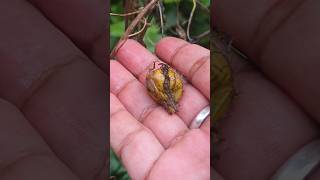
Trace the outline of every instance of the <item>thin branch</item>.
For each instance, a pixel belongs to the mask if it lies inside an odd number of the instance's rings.
[[[111,16],[119,16],[124,17],[134,15],[140,13],[143,8],[143,7],[138,10],[133,12],[121,14],[117,13],[110,13]]]
[[[158,1],[157,5],[159,10],[160,20],[161,29],[162,37],[164,36],[164,26],[163,17],[162,8],[160,4],[160,1]]]
[[[243,58],[246,59],[248,59],[248,57],[242,52],[238,49],[236,48],[232,45],[231,46],[231,50],[232,50],[237,54]]]
[[[147,20],[148,19],[144,18],[144,24],[142,28],[138,31],[134,33],[129,35],[128,37],[130,38],[135,36],[139,34],[144,31],[144,30],[146,27],[148,23],[147,24]]]
[[[188,22],[187,31],[187,37],[189,41],[192,41],[192,38],[190,36],[190,30],[193,17],[195,10],[197,5],[196,0],[192,0],[193,4],[192,10],[191,10]]]
[[[132,22],[128,27],[125,32],[123,36],[120,39],[113,50],[112,51],[110,55],[110,58],[113,58],[117,52],[123,45],[128,38],[131,33],[139,23],[144,16],[151,10],[153,9],[156,4],[159,0],[151,0],[141,11]]]
[[[180,4],[180,0],[178,0],[176,3],[176,26],[175,28],[176,32],[172,34],[175,34],[180,37],[180,38],[185,40],[187,39],[185,30],[184,30],[180,24],[180,8],[179,10]]]
[[[202,39],[202,38],[207,36],[210,35],[210,30],[208,30],[204,32],[195,37],[195,39],[198,39],[196,40]]]
[[[200,6],[206,13],[210,14],[210,10],[205,6],[207,5],[205,5],[201,2],[198,0],[196,0],[196,1]]]

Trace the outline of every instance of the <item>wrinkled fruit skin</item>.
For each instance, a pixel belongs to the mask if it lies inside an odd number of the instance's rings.
[[[146,84],[149,95],[158,103],[162,105],[170,114],[172,114],[178,111],[178,103],[182,96],[183,92],[183,81],[181,77],[176,71],[166,64],[162,63],[159,63],[160,67],[155,69],[150,70],[146,77]]]
[[[234,94],[233,83],[232,71],[231,67],[229,63],[227,54],[228,54],[227,46],[218,46],[217,42],[221,40],[221,35],[213,33],[211,36],[211,59],[213,60],[211,64],[211,69],[214,69],[211,72],[211,87],[211,96],[213,100],[211,101],[211,105],[213,108],[213,115],[211,119],[210,140],[213,145],[211,149],[211,157],[212,161],[211,162],[214,166],[215,161],[219,159],[220,152],[218,146],[225,141],[222,133],[220,129],[221,124],[221,120],[224,119],[230,108]]]
[[[212,100],[213,106],[213,118],[211,118],[211,125],[215,125],[215,123],[223,118],[227,113],[230,107],[232,101],[233,93],[233,84],[232,71],[230,66],[226,58],[223,54],[218,51],[217,47],[213,46],[212,45],[213,53],[211,53],[212,59],[214,59],[213,63],[211,65],[213,70],[211,76],[211,77],[213,81],[211,89],[212,89],[213,101]]]

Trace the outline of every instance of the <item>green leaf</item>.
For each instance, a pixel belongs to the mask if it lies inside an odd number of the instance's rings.
[[[200,0],[201,3],[208,7],[210,6],[210,0]]]
[[[162,2],[167,3],[175,3],[179,1],[180,0],[165,0]]]
[[[160,30],[160,29],[157,25],[153,24],[148,28],[144,37],[144,41],[147,47],[150,51],[154,52],[155,44],[160,40],[162,36]]]
[[[121,163],[111,148],[110,153],[110,176],[112,176],[116,177],[117,180],[129,180],[131,179],[128,174],[124,167],[123,167]]]
[[[110,25],[110,30],[111,36],[116,37],[121,37],[124,32],[124,25],[125,27],[124,21],[119,21],[117,22],[116,22]]]

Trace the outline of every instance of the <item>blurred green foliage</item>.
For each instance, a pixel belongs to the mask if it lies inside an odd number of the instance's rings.
[[[110,154],[110,176],[111,176],[117,179],[118,180],[129,180],[130,178],[127,172],[124,167],[123,167],[121,163],[114,152],[111,149]]]
[[[179,12],[179,22],[182,27],[186,32],[189,17],[193,5],[191,0],[162,0],[163,5],[164,27],[164,36],[174,36],[178,37],[178,33],[176,29],[177,25],[177,12]],[[208,32],[210,28],[210,21],[209,10],[210,0],[196,0],[203,5],[198,4],[193,18],[190,30],[191,37],[195,37],[205,32]],[[154,45],[161,39],[162,35],[160,27],[159,18],[159,14],[156,7],[156,9],[152,15],[153,16],[147,31],[144,37],[144,42],[147,48],[152,51],[154,50]],[[111,50],[123,34],[125,30],[125,26],[124,17],[116,16],[111,16],[110,21],[110,44]],[[123,7],[123,0],[111,0],[111,12],[120,14],[124,12]],[[209,34],[198,41],[194,42],[204,47],[209,48]],[[179,1],[179,11],[177,11],[178,3]]]
[[[164,34],[162,35],[161,29],[159,12],[156,8],[151,15],[148,28],[143,39],[144,44],[149,50],[153,52],[155,44],[164,36],[173,36],[181,38],[181,34],[187,33],[186,31],[191,10],[192,10],[193,4],[192,0],[162,0],[163,7],[164,27]],[[210,47],[210,22],[210,17],[209,10],[210,0],[196,0],[200,3],[197,3],[197,7],[194,14],[190,30],[190,35],[193,40],[192,42],[200,45],[209,49]],[[110,46],[112,50],[116,44],[125,31],[125,22],[124,17],[116,16],[111,16],[110,21]],[[114,179],[121,180],[126,180],[130,179],[126,171],[119,160],[111,149],[110,156],[110,174]],[[111,0],[111,12],[121,14],[124,12],[123,5],[123,0]],[[206,35],[198,39],[197,36],[206,32]],[[179,20],[179,24],[182,28],[177,28],[177,20]],[[179,16],[176,15],[179,13]]]

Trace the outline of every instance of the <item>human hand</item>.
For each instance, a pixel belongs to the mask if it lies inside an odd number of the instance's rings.
[[[107,118],[106,106],[107,77],[100,69],[106,70],[105,60],[106,54],[106,46],[103,40],[107,35],[105,29],[106,25],[105,16],[104,1],[64,0],[57,1],[35,0],[26,1],[14,0],[1,0],[0,5],[0,63],[0,179],[44,179],[48,180],[79,179],[89,180],[106,178]]]
[[[220,121],[220,129],[225,142],[219,146],[220,158],[213,167],[227,180],[255,179],[259,180],[268,179],[277,171],[282,164],[302,147],[313,140],[319,137],[319,129],[320,115],[319,106],[320,92],[319,69],[320,65],[318,49],[320,41],[318,34],[320,27],[318,21],[320,13],[316,8],[320,6],[318,1],[263,1],[250,0],[245,3],[234,0],[225,0],[223,1],[213,1],[212,16],[213,24],[222,31],[230,35],[236,47],[249,56],[249,60],[256,65],[255,67],[232,53],[230,59],[234,74],[234,84],[237,95],[233,100],[233,104],[225,118]],[[319,168],[308,179],[319,179],[320,173]]]
[[[168,37],[161,40],[156,47],[156,55],[162,60],[167,63],[187,77],[190,83],[184,84],[184,93],[179,103],[179,110],[176,114],[170,115],[160,106],[155,103],[148,94],[144,85],[146,74],[150,66],[158,58],[135,41],[131,40],[127,40],[123,46],[119,49],[116,56],[118,61],[110,60],[110,108],[110,140],[111,146],[122,162],[128,171],[129,175],[134,179],[210,179],[210,123],[209,116],[199,129],[194,129],[190,130],[188,126],[197,113],[209,104],[210,94],[210,63],[209,50],[196,45],[192,45],[182,40],[176,38]]]

